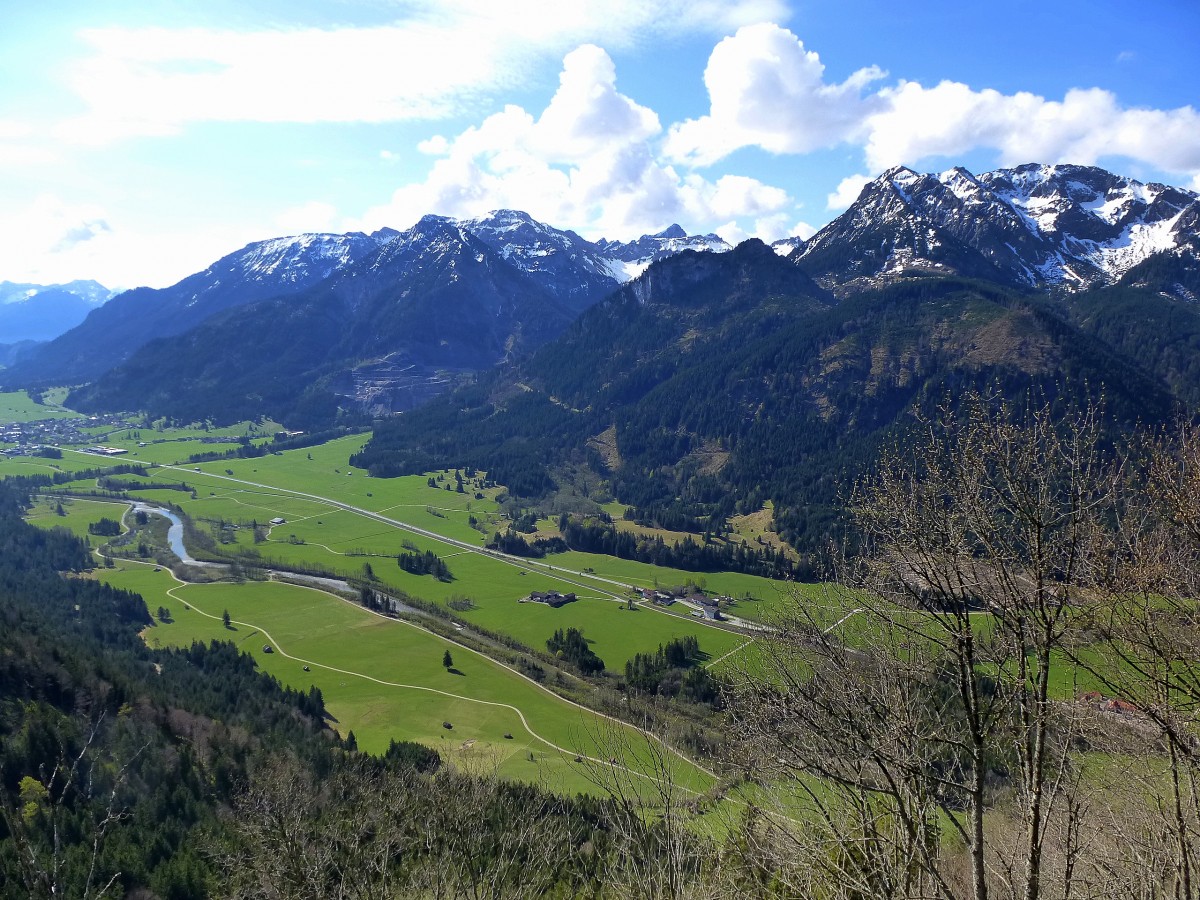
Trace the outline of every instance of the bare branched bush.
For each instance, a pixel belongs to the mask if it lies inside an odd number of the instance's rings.
[[[794,813],[805,829],[773,829],[775,841],[804,841],[790,855],[826,868],[839,896],[1043,897],[1044,857],[1054,815],[1073,806],[1076,717],[1053,698],[1051,688],[1080,619],[1074,613],[1099,592],[1111,593],[1120,547],[1118,532],[1124,501],[1123,459],[1108,449],[1096,407],[1064,412],[1032,400],[1019,408],[990,395],[970,395],[920,423],[921,435],[908,449],[898,447],[882,453],[873,476],[858,486],[849,504],[863,552],[842,562],[840,582],[825,608],[798,608],[763,645],[760,671],[746,670],[733,703],[745,755],[757,748],[767,773],[787,775],[808,804]],[[989,822],[989,810],[1003,808],[1009,821],[1001,836]]]
[[[608,800],[605,823],[614,845],[606,856],[601,880],[608,895],[636,900],[701,900],[722,896],[717,845],[694,825],[694,814],[705,798],[681,779],[682,758],[647,727],[638,730],[613,722],[606,728],[599,726],[590,733],[588,743],[599,748],[599,757],[580,759],[581,770]]]

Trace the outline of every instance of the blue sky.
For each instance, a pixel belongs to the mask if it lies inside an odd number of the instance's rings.
[[[895,4],[878,0],[685,0],[582,2],[575,0],[288,0],[190,3],[179,0],[67,0],[38,4],[0,0],[0,279],[46,283],[89,277],[119,287],[168,285],[252,240],[290,233],[408,227],[426,212],[466,217],[509,206],[591,238],[632,238],[677,222],[690,231],[773,239],[819,228],[852,201],[864,180],[897,163],[930,172],[961,164],[976,172],[1026,162],[1099,164],[1134,177],[1200,189],[1199,4],[1177,0]]]

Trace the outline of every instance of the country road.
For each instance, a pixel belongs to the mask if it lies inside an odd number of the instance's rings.
[[[627,603],[627,592],[631,586],[629,582],[581,572],[484,548],[363,508],[325,496],[201,470],[206,477],[280,494],[316,501],[467,552],[478,554],[519,569],[549,574],[566,584],[582,589],[599,593],[612,602]],[[722,623],[745,632],[766,632],[771,630],[768,626],[727,615]],[[158,467],[194,475],[197,468],[173,464],[162,464]],[[721,630],[721,626],[697,617],[689,617],[690,621]],[[664,615],[673,615],[652,604],[637,603],[642,607]],[[67,447],[58,447],[61,450],[91,457],[88,453]],[[623,590],[618,593],[600,584],[617,586]]]
[[[523,570],[543,572],[573,586],[603,594],[611,601],[624,603],[628,600],[624,592],[631,587],[630,583],[592,574],[586,574],[545,563],[484,548],[359,507],[325,496],[210,472],[202,471],[208,477],[273,492],[316,501],[456,548],[462,551],[478,554]],[[747,632],[761,632],[769,630],[766,626],[727,615],[724,623]],[[162,465],[161,468],[194,474],[196,469],[177,465]],[[616,586],[624,590],[620,594],[593,582]],[[666,616],[671,614],[654,606],[638,604]],[[701,624],[720,630],[720,626],[695,618]]]

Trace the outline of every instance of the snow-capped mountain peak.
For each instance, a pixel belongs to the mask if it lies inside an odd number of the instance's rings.
[[[851,283],[910,274],[952,271],[1003,280],[1029,287],[1063,286],[1070,289],[1117,281],[1131,268],[1156,253],[1177,248],[1193,238],[1200,207],[1196,193],[1159,184],[1146,184],[1091,166],[1030,164],[976,175],[959,166],[937,174],[919,174],[903,166],[891,168],[865,187],[853,206],[809,241],[800,255],[825,282]],[[847,242],[862,246],[859,254],[833,253],[831,249]]]

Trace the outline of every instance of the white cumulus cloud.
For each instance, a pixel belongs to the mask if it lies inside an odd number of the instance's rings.
[[[78,279],[95,279],[110,288],[169,285],[256,238],[261,239],[260,229],[248,224],[198,226],[185,232],[161,228],[141,229],[125,226],[109,211],[95,204],[67,202],[55,194],[41,194],[26,205],[0,209],[0,271],[7,280],[44,284],[63,283]]]
[[[928,157],[955,157],[976,149],[995,150],[1002,165],[1030,162],[1093,164],[1105,156],[1125,156],[1170,172],[1189,173],[1200,170],[1200,114],[1190,107],[1161,110],[1122,107],[1114,94],[1102,89],[1077,89],[1068,91],[1060,102],[1026,92],[1008,95],[989,89],[975,90],[964,84],[947,81],[930,88],[909,81],[878,92],[886,107],[867,118],[864,149],[868,165],[877,170],[896,164],[909,164]]]
[[[871,176],[863,174],[855,174],[842,179],[834,191],[827,196],[827,208],[831,210],[843,210],[854,203],[862,189],[871,180]]]
[[[675,159],[701,165],[710,164],[745,146],[757,146],[775,153],[802,153],[840,143],[856,135],[864,118],[878,106],[876,99],[862,96],[865,87],[885,74],[874,66],[861,69],[836,85],[825,82],[825,69],[816,52],[808,51],[794,34],[772,23],[742,27],[736,34],[721,41],[711,54],[703,77],[710,97],[710,114],[672,127],[666,152]]]
[[[1094,164],[1107,157],[1125,157],[1189,179],[1200,175],[1200,115],[1194,108],[1154,109],[1123,106],[1113,92],[1097,88],[1068,90],[1060,101],[1028,92],[1006,93],[947,80],[930,87],[911,80],[872,88],[884,75],[877,67],[862,68],[840,83],[828,82],[820,59],[791,32],[777,25],[759,24],[744,27],[715,46],[704,75],[710,101],[709,115],[672,125],[666,145],[670,158],[695,165],[709,165],[744,147],[757,147],[773,153],[799,154],[847,143],[861,148],[866,166],[876,173],[896,163],[913,166],[937,157],[954,159],[975,151],[992,151],[1002,166],[1029,162]],[[846,178],[828,200],[831,208],[844,207],[860,176]]]
[[[573,228],[594,236],[635,237],[678,221],[690,229],[711,228],[718,223],[735,223],[736,228],[777,231],[786,218],[777,218],[793,205],[786,191],[746,176],[727,175],[712,181],[659,160],[654,147],[663,130],[657,114],[618,91],[615,67],[605,50],[586,44],[566,54],[557,92],[538,116],[512,104],[452,138],[428,142],[419,149],[439,154],[425,180],[400,187],[387,204],[368,210],[359,226],[370,230],[386,225],[405,227],[429,212],[459,217],[482,215],[496,208],[519,208],[548,223]]]

